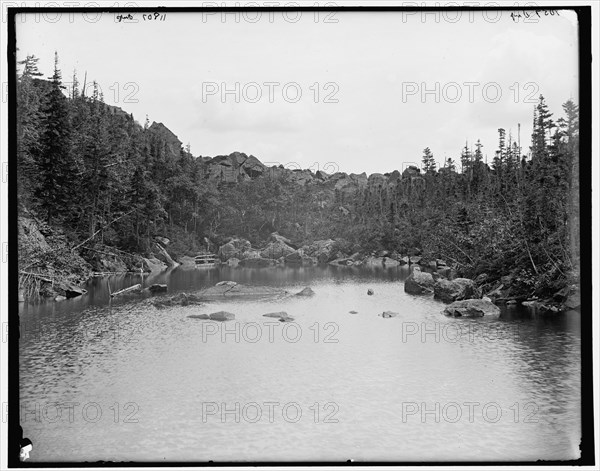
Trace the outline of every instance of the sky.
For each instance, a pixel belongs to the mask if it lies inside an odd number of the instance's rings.
[[[117,20],[115,13],[24,15],[16,19],[18,60],[32,54],[40,58],[39,69],[47,76],[52,75],[54,52],[58,52],[64,82],[70,82],[75,69],[80,82],[97,80],[107,103],[122,107],[139,121],[160,121],[176,134],[185,146],[189,142],[193,155],[214,156],[238,151],[253,155],[267,163],[314,170],[383,173],[420,163],[424,147],[430,147],[439,166],[449,157],[459,162],[461,149],[480,140],[490,162],[498,143],[498,128],[504,128],[515,140],[521,123],[521,145],[526,153],[531,135],[532,111],[542,93],[556,118],[562,114],[561,104],[571,98],[578,103],[578,80],[577,19],[572,12],[560,10],[559,14],[512,19],[509,11],[467,12],[337,12],[333,15],[322,12],[269,12],[237,14],[166,13],[166,17],[146,21],[139,12],[133,15],[134,22]]]

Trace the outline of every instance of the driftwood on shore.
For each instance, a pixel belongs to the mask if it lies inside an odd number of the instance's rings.
[[[129,292],[137,291],[141,290],[141,284],[137,284],[126,288],[125,288],[110,294],[111,297],[113,297]]]

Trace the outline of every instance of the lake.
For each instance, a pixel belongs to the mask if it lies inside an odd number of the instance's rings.
[[[181,267],[147,277],[124,275],[93,280],[84,296],[60,302],[21,305],[20,376],[21,419],[24,435],[33,441],[32,462],[71,461],[358,461],[554,460],[578,458],[581,433],[580,372],[580,314],[535,316],[518,307],[502,308],[501,318],[457,319],[442,316],[443,304],[432,298],[405,294],[403,284],[409,268],[321,267],[254,269]],[[227,279],[248,285],[275,286],[294,293],[309,285],[316,296],[247,301],[224,300],[197,306],[154,308],[152,298],[129,295],[110,301],[109,292],[140,282],[168,284],[169,295],[181,292],[190,293]],[[187,316],[218,311],[234,312],[236,319],[225,323],[198,320]],[[285,310],[295,321],[283,323],[262,314]],[[397,311],[398,317],[382,318],[382,311]]]

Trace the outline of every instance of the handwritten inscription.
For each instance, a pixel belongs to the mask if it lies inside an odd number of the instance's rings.
[[[510,15],[514,22],[518,22],[520,19],[524,19],[524,22],[531,21],[531,20],[535,21],[539,18],[553,16],[561,16],[557,10],[547,9],[545,10],[537,9],[535,10],[524,10],[510,13]]]
[[[166,13],[162,13],[154,12],[155,13],[147,14],[143,14],[142,17],[144,21],[165,21],[166,19]]]
[[[115,22],[120,23],[136,23],[140,22],[150,22],[165,21],[168,14],[164,13],[155,12],[153,13],[146,13],[142,14],[137,17],[133,13],[125,14],[119,14],[115,16]]]

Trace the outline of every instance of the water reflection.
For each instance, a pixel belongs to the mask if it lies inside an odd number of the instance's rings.
[[[21,306],[22,337],[20,344],[21,400],[24,432],[37,444],[31,461],[82,460],[335,460],[514,460],[577,458],[580,429],[580,325],[578,316],[538,317],[520,309],[504,309],[499,319],[451,319],[439,314],[444,306],[430,297],[414,297],[404,293],[402,283],[409,274],[408,268],[327,267],[254,269],[209,269],[179,268],[150,277],[130,275],[93,280],[86,296],[57,303]],[[293,292],[310,285],[317,293],[315,297],[245,302],[226,300],[205,305],[155,309],[150,299],[134,295],[110,299],[109,292],[135,284],[167,283],[169,293],[194,292],[226,279],[246,284],[277,286]],[[297,404],[303,412],[297,423],[278,412],[270,421],[264,403]],[[218,325],[188,318],[190,314],[220,311],[235,312],[236,321]],[[58,420],[48,404],[77,402],[72,421],[67,413]],[[254,423],[235,409],[255,402],[265,413]],[[296,319],[293,326],[262,317],[265,312],[285,311]],[[234,411],[223,418],[219,412],[206,418],[206,404]],[[463,408],[460,420],[451,421],[452,403]],[[377,315],[386,310],[399,312],[399,317],[387,320]],[[499,406],[500,418],[496,421],[489,415]],[[474,404],[472,418],[463,404]],[[334,411],[335,423],[323,420]],[[103,411],[98,421],[91,412]],[[295,331],[302,335],[291,342]],[[366,296],[369,287],[376,295]]]

